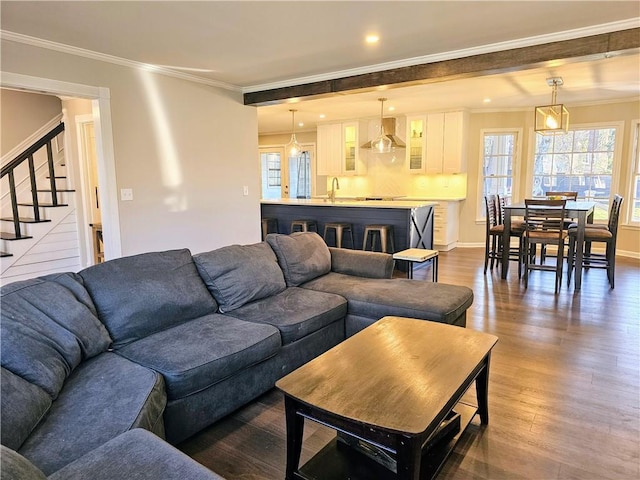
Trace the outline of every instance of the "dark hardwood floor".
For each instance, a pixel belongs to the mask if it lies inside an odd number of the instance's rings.
[[[467,316],[467,328],[496,334],[500,339],[492,354],[489,393],[490,423],[482,428],[477,418],[465,433],[439,475],[438,479],[640,479],[640,264],[637,260],[619,257],[616,266],[616,289],[609,290],[604,269],[585,271],[581,292],[577,293],[564,282],[559,294],[554,296],[554,274],[550,272],[532,272],[527,291],[512,268],[506,281],[501,280],[498,269],[483,275],[483,249],[457,249],[440,253],[439,282],[470,286],[476,296]],[[281,394],[273,390],[180,445],[181,449],[198,461],[230,480],[283,479],[285,463],[285,421]],[[302,461],[307,460],[335,435],[325,427],[306,422]],[[415,279],[431,278],[428,267],[415,270]],[[474,402],[473,391],[466,396]]]

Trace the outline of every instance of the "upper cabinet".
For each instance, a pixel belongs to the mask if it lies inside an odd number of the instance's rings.
[[[366,134],[366,125],[362,122],[347,122],[336,124],[326,124],[317,126],[317,174],[331,176],[361,175],[366,173],[366,163],[360,153],[360,144]]]
[[[468,117],[467,112],[451,112],[430,114],[427,116],[426,135],[426,157],[424,172],[428,174],[451,174],[462,173],[466,171],[466,136]]]
[[[410,173],[425,173],[426,164],[425,160],[427,139],[426,131],[427,123],[427,115],[421,115],[419,116],[408,116],[406,123],[406,164],[407,168]]]

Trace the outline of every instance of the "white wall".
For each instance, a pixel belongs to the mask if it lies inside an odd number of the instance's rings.
[[[257,116],[255,108],[242,105],[242,94],[135,69],[8,41],[1,41],[2,55],[0,66],[2,71],[106,88],[110,91],[117,188],[133,188],[134,200],[126,202],[118,201],[123,256],[149,251],[188,247],[195,253],[234,243],[252,243],[260,240],[259,213],[259,173],[257,139]],[[243,185],[249,186],[249,196],[243,196]]]

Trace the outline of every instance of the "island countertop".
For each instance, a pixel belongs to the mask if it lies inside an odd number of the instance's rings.
[[[347,207],[370,208],[395,209],[410,209],[427,206],[434,206],[438,203],[434,201],[418,200],[366,200],[344,199],[336,199],[334,203],[327,199],[302,199],[281,198],[277,199],[269,199],[261,200],[261,204],[266,205],[292,205],[314,207],[312,206],[325,207]]]

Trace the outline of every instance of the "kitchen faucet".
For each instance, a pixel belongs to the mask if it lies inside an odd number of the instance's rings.
[[[332,203],[335,203],[335,200],[336,190],[340,190],[338,178],[337,177],[333,177],[332,181],[332,185],[330,195],[330,199]]]

